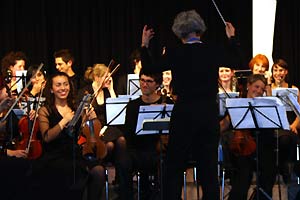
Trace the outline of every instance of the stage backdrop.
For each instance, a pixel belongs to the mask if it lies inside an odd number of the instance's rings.
[[[55,71],[53,54],[57,49],[68,48],[73,51],[75,58],[74,66],[77,73],[83,73],[87,66],[97,63],[103,63],[108,64],[112,58],[122,65],[116,76],[129,72],[129,54],[140,45],[142,28],[144,24],[150,24],[155,30],[156,34],[151,47],[158,52],[165,46],[176,46],[179,42],[170,29],[176,13],[185,10],[194,9],[200,13],[206,22],[208,29],[203,38],[204,42],[212,42],[222,44],[226,41],[223,23],[211,0],[174,0],[170,1],[158,0],[149,1],[137,0],[66,0],[10,0],[0,2],[0,19],[1,23],[0,40],[0,54],[1,58],[10,50],[20,50],[25,52],[29,59],[26,65],[44,63],[49,73]],[[235,27],[242,46],[243,58],[240,66],[234,66],[238,68],[245,69],[252,56],[252,0],[215,0],[221,13],[226,21],[231,21]],[[288,58],[292,68],[297,68],[299,61],[294,56],[292,60],[288,55],[294,44],[291,43],[287,50],[281,48],[279,54]],[[287,20],[284,24],[292,27],[291,21]],[[299,80],[299,70],[298,75],[294,75],[293,80]],[[282,30],[276,26],[278,32],[282,33],[287,30]],[[286,39],[281,36],[281,44]],[[295,16],[297,10],[294,5]],[[293,56],[298,55],[294,51]],[[294,36],[299,35],[294,32]]]

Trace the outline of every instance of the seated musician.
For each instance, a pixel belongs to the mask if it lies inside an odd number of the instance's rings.
[[[278,156],[279,162],[278,161],[279,166],[279,170],[282,175],[283,180],[286,184],[290,183],[291,175],[291,171],[292,167],[291,166],[296,160],[296,148],[299,141],[299,137],[297,135],[298,131],[296,126],[298,119],[293,111],[287,111],[287,117],[290,124],[290,130],[283,130],[281,129],[275,132],[277,134],[274,136],[278,137],[278,144],[279,152]],[[288,75],[288,66],[287,62],[283,59],[275,59],[271,69],[272,75],[271,80],[272,82],[271,87],[272,89],[281,88],[298,88],[289,82]],[[297,101],[300,102],[299,89],[298,92],[298,97]]]
[[[7,125],[6,121],[0,123],[0,175],[1,179],[0,183],[1,193],[1,199],[18,199],[25,198],[26,193],[28,193],[27,183],[29,176],[30,162],[26,159],[27,155],[25,150],[16,150],[13,148],[6,145],[8,141],[9,135],[8,137]],[[2,77],[0,77],[0,111],[1,119],[3,118],[4,114],[12,105],[14,100],[8,96],[6,89],[5,84]]]
[[[149,179],[149,174],[157,172],[158,162],[158,158],[159,152],[157,151],[157,147],[159,140],[159,135],[136,135],[136,130],[139,108],[141,105],[162,104],[163,100],[162,96],[158,95],[156,91],[161,84],[162,80],[162,74],[160,73],[155,74],[151,73],[147,73],[142,70],[139,75],[140,81],[140,86],[142,95],[138,98],[129,102],[127,106],[125,124],[125,136],[129,155],[128,166],[128,170],[129,174],[127,177],[123,176],[122,178],[127,178],[127,180],[121,179],[120,182],[121,191],[123,188],[122,199],[133,199],[132,192],[132,173],[138,171],[141,173],[141,199],[148,199],[151,194],[151,189]],[[167,96],[165,103],[173,104],[173,101]]]
[[[104,171],[100,160],[88,161],[83,159],[81,150],[77,144],[76,140],[80,130],[81,121],[80,118],[71,132],[67,127],[68,123],[73,119],[75,110],[72,84],[68,75],[62,72],[57,72],[50,77],[47,81],[45,88],[46,101],[44,106],[39,109],[38,114],[38,118],[43,141],[43,154],[36,162],[34,173],[34,177],[41,181],[40,195],[45,199],[81,199],[84,191],[89,199],[100,199],[105,180]],[[97,117],[92,108],[87,114],[87,118],[91,120]]]
[[[231,162],[235,170],[230,178],[230,182],[232,187],[229,196],[228,200],[246,200],[251,182],[253,173],[256,165],[255,161],[256,149],[258,147],[260,160],[259,164],[260,176],[258,176],[260,184],[260,186],[267,195],[272,198],[272,190],[275,180],[275,155],[274,150],[275,144],[274,131],[270,129],[261,129],[258,136],[259,142],[259,147],[256,146],[255,141],[256,134],[250,130],[234,130],[232,138],[229,145],[229,149],[231,150]],[[247,80],[247,86],[248,90],[247,94],[247,98],[251,98],[263,96],[267,82],[266,78],[262,75],[258,74],[251,74]],[[221,134],[230,127],[230,118],[227,114],[220,123]],[[259,199],[269,199],[259,189]],[[253,195],[257,195],[254,192]]]
[[[94,64],[93,67],[88,67],[85,73],[91,80],[91,82],[78,91],[78,98],[81,99],[85,94],[89,94],[93,95],[94,100],[92,103],[98,118],[101,124],[103,133],[102,132],[101,140],[105,143],[107,150],[107,154],[104,160],[105,164],[111,163],[115,165],[117,178],[120,166],[123,164],[119,161],[125,157],[126,157],[126,142],[122,132],[117,126],[109,125],[106,119],[106,98],[117,98],[113,87],[114,83],[112,77],[106,79],[110,72],[107,66],[103,64]],[[80,142],[84,144],[84,141],[81,137]]]

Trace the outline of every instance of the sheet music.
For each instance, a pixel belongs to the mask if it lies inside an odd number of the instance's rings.
[[[138,96],[142,94],[140,89],[139,76],[138,74],[128,74],[127,83],[127,94],[130,95],[138,95]]]
[[[126,108],[127,105],[131,98],[130,96],[123,96],[125,97],[111,98],[106,98],[106,120],[109,126],[110,125],[120,125],[125,124]]]
[[[258,126],[258,128],[281,128],[289,131],[289,125],[286,114],[285,108],[280,99],[276,97],[258,97],[254,98],[242,98],[232,99],[226,98],[226,106],[230,115],[232,124],[235,129],[252,129],[256,128],[251,112],[249,108],[249,103],[255,108],[254,112]]]
[[[291,94],[297,99],[298,97],[298,88],[274,88],[276,89],[272,89],[272,96],[274,96],[279,97],[282,101],[282,102],[284,105],[287,111],[293,111],[293,109],[290,105],[286,98],[287,98],[288,95]]]
[[[300,119],[300,106],[297,100],[294,95],[295,94],[290,93],[287,97],[292,105],[291,106],[293,110],[299,119]]]
[[[159,105],[140,106],[138,118],[137,122],[136,133],[138,135],[157,134],[159,134],[159,130],[155,131],[156,130],[143,130],[143,123],[148,120],[152,120],[166,118],[170,118],[173,108],[174,104],[167,104],[165,105],[161,104],[157,104]],[[164,134],[165,134],[169,133],[168,129],[161,132]],[[165,116],[162,115],[165,114]],[[165,112],[164,110],[165,108]]]
[[[16,73],[16,78],[17,92],[20,93],[26,84],[26,80],[27,70],[17,70]],[[24,84],[23,82],[24,80]]]
[[[219,114],[220,116],[224,116],[226,111],[226,98],[228,98],[227,95],[228,94],[230,98],[235,98],[239,97],[239,92],[227,92],[227,94],[222,92],[223,93],[218,93],[219,107]]]

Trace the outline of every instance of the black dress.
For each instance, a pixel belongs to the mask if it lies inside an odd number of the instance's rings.
[[[44,191],[43,197],[51,199],[51,197],[55,197],[55,199],[74,198],[80,199],[88,177],[88,163],[83,159],[81,150],[77,142],[78,133],[69,133],[65,127],[53,141],[47,143],[43,142],[43,154],[34,164],[34,178],[40,183],[41,187],[38,192],[43,193]],[[50,129],[56,126],[63,117],[60,114],[57,110],[51,110],[45,106],[39,109],[39,117],[40,127],[48,123]],[[79,130],[81,120],[76,125],[75,130]],[[51,192],[49,192],[49,188],[51,188]]]

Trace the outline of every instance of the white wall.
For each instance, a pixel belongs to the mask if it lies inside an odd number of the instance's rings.
[[[253,29],[253,56],[260,53],[265,55],[268,57],[270,64],[270,69],[273,63],[272,57],[273,43],[273,37],[275,17],[276,4],[276,0],[253,0],[253,25],[252,23]]]

